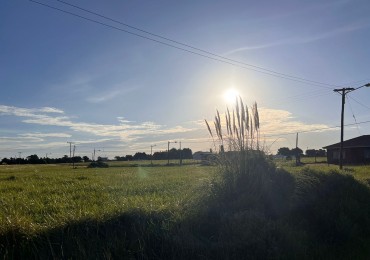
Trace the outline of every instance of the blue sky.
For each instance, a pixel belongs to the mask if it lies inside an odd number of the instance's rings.
[[[273,76],[199,56],[57,11],[27,0],[5,0],[0,2],[0,157],[25,156],[36,153],[40,156],[58,157],[69,153],[68,141],[76,142],[76,154],[90,156],[94,148],[101,150],[99,155],[111,157],[145,151],[150,153],[150,145],[156,145],[155,150],[166,150],[168,140],[176,140],[195,151],[212,148],[203,119],[212,120],[216,110],[225,111],[226,104],[225,93],[231,88],[236,89],[245,102],[251,105],[255,100],[260,106],[261,132],[271,153],[282,146],[295,147],[295,134],[286,134],[340,125],[341,96],[333,92],[333,88],[362,86],[370,81],[369,67],[370,5],[367,1],[148,1],[65,1],[152,33],[237,61],[324,84],[301,82]],[[370,121],[370,88],[362,88],[350,94],[346,103],[345,124]],[[302,149],[317,148],[339,141],[339,128],[299,134],[299,145]],[[43,3],[113,26],[172,44],[172,43],[90,14],[53,0],[38,0]],[[370,123],[345,127],[345,139],[370,133]]]

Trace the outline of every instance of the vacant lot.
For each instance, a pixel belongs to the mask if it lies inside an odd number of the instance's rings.
[[[169,167],[114,167],[102,169],[91,169],[82,167],[74,169],[66,165],[27,165],[23,166],[0,166],[0,191],[1,195],[0,202],[0,232],[4,233],[15,228],[27,234],[35,233],[85,219],[103,219],[134,210],[139,210],[147,213],[158,212],[165,212],[174,216],[178,215],[181,206],[185,204],[194,193],[195,189],[204,182],[209,181],[212,168],[197,166]]]
[[[110,168],[87,168],[80,164],[75,170],[67,165],[34,165],[0,166],[0,256],[6,259],[21,258],[137,258],[141,259],[164,258],[239,258],[247,256],[251,258],[349,258],[367,258],[370,253],[367,245],[370,240],[370,166],[346,167],[344,173],[332,173],[337,167],[324,164],[308,164],[298,167],[289,162],[277,162],[278,169],[270,169],[277,176],[270,179],[274,182],[269,186],[259,183],[232,195],[213,188],[216,167],[202,166],[190,163],[182,167],[156,165],[150,168],[150,161],[138,164],[119,162],[113,163]],[[272,187],[264,194],[259,192],[259,187]],[[262,171],[269,169],[257,167]]]

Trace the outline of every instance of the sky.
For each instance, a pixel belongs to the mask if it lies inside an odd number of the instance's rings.
[[[262,138],[267,151],[274,154],[279,147],[295,147],[296,133],[299,132],[298,146],[303,150],[320,148],[340,141],[340,128],[331,128],[340,125],[341,107],[341,95],[334,92],[335,88],[351,87],[356,88],[370,82],[369,64],[370,56],[369,40],[370,36],[370,5],[367,0],[291,1],[219,1],[215,0],[191,1],[132,1],[62,0],[66,3],[54,0],[2,0],[0,7],[0,157],[26,157],[33,154],[43,157],[59,157],[69,154],[69,142],[75,143],[76,155],[91,157],[94,148],[99,156],[122,156],[138,152],[165,151],[170,140],[170,148],[186,147],[196,151],[206,151],[214,147],[203,119],[212,121],[217,109],[222,113],[235,102],[226,97],[232,88],[250,106],[256,101],[259,108]],[[370,134],[370,88],[363,87],[348,94],[345,107],[345,140],[361,135]]]

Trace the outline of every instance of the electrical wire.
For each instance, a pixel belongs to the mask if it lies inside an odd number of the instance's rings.
[[[362,106],[370,110],[370,107],[367,106],[360,102],[351,96],[349,95],[348,94],[349,98],[350,98],[357,103]]]
[[[308,99],[314,98],[318,98],[324,96],[331,95],[332,93],[332,91],[322,91],[322,90],[319,92],[308,92],[295,95],[292,96],[279,99],[272,100],[269,102],[262,102],[260,105],[264,106],[269,105],[278,105],[291,103],[299,101],[304,101]]]
[[[289,77],[305,81],[312,83],[334,87],[334,86],[339,87],[336,85],[330,84],[311,80],[283,73],[268,69],[258,66],[252,64],[246,63],[225,57],[205,50],[197,47],[174,40],[171,39],[167,37],[162,36],[158,34],[153,33],[128,24],[97,13],[67,2],[60,0],[54,0],[69,6],[71,6],[78,9],[86,12],[100,17],[114,22],[125,26],[138,31],[166,40],[192,49],[223,59],[233,62],[252,67],[258,69],[266,71],[280,75]]]
[[[330,89],[333,87],[341,87],[337,85],[320,82],[299,77],[274,71],[250,64],[231,59],[220,55],[215,54],[211,52],[186,44],[155,34],[146,31],[110,18],[74,5],[67,3],[63,1],[57,0],[56,1],[66,4],[84,11],[115,22],[128,27],[148,34],[177,44],[198,51],[205,53],[204,54],[187,49],[171,44],[143,35],[130,31],[111,25],[74,13],[40,2],[33,0],[29,0],[29,1],[46,7],[52,9],[95,23],[99,24],[103,26],[136,36],[148,40],[161,44],[186,52],[206,58],[225,63],[233,66],[238,67],[272,76],[306,84],[318,87]]]
[[[268,137],[283,136],[290,135],[298,133],[305,133],[316,132],[318,131],[332,129],[339,128],[342,126],[333,126],[331,127],[326,127],[314,129],[302,131],[298,131],[286,133],[279,134],[267,135],[264,137]],[[363,124],[370,123],[370,120],[366,121],[364,121],[356,123],[346,124],[343,126],[352,126],[358,124],[358,125]]]
[[[349,99],[348,96],[346,96],[350,109],[356,125],[358,131],[361,136],[361,133],[359,127],[357,123],[357,120],[353,112],[353,110]]]

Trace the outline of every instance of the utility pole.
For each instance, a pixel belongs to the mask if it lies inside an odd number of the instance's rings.
[[[168,161],[167,165],[169,165],[169,149],[170,141],[168,141],[168,152],[167,153]]]
[[[152,148],[156,146],[157,145],[151,145],[151,157],[150,155],[151,161],[151,166],[153,166],[152,159]]]
[[[300,165],[299,164],[299,160],[298,147],[298,131],[296,134],[296,166]]]
[[[338,93],[341,94],[342,98],[341,111],[341,139],[340,146],[339,165],[340,163],[339,168],[342,169],[343,167],[343,146],[344,124],[344,113],[345,99],[345,95],[348,94],[348,93],[363,87],[370,87],[370,83],[368,83],[366,84],[356,88],[348,88],[334,89],[333,91]]]
[[[46,157],[45,160],[47,164],[48,162],[48,155],[53,154],[51,153],[46,153]]]
[[[182,152],[181,145],[181,141],[179,142],[180,146],[180,167],[182,164]]]
[[[92,160],[95,161],[95,157],[96,151],[102,151],[99,149],[100,150],[96,150],[94,147],[93,156]]]
[[[18,156],[19,154],[18,159],[19,157],[18,164],[22,163],[21,162],[21,158],[22,152],[18,152]]]
[[[72,144],[74,144],[74,142],[67,142],[70,146],[70,154],[69,157],[71,161],[72,158]]]
[[[73,170],[75,167],[75,161],[74,159],[75,155],[75,151],[76,147],[77,146],[73,145],[73,155],[72,159],[73,163]]]
[[[75,142],[67,142],[70,146],[70,157],[69,155],[70,159],[72,155],[72,144]]]
[[[170,156],[169,151],[169,147],[171,142],[170,141],[168,141],[168,164],[166,165],[169,165]],[[173,141],[175,142],[172,142],[173,143],[177,143],[177,141]]]
[[[341,140],[340,145],[339,164],[339,168],[342,169],[343,165],[343,141],[344,131],[343,127],[344,123],[344,113],[345,99],[345,95],[350,92],[356,90],[353,88],[344,88],[340,89],[334,89],[334,92],[340,93],[342,97],[341,112]]]

